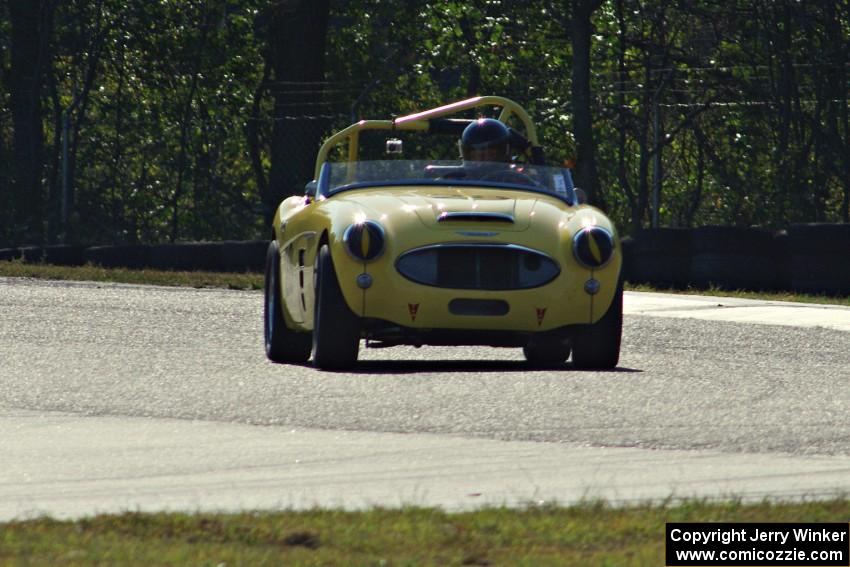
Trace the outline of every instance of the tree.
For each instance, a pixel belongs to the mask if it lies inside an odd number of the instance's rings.
[[[477,94],[496,94],[515,99],[529,109],[553,166],[577,155],[576,181],[630,233],[649,225],[652,181],[662,187],[659,211],[661,226],[717,224],[784,226],[791,222],[850,221],[850,128],[847,61],[850,12],[846,2],[745,1],[672,3],[661,0],[429,0],[402,3],[383,0],[164,0],[152,2],[113,0],[0,0],[0,242],[4,246],[42,240],[56,240],[59,228],[62,117],[70,117],[69,158],[79,241],[96,243],[257,237],[268,233],[265,224],[282,197],[299,193],[312,177],[315,154],[323,137],[357,119],[396,116]],[[409,154],[442,159],[456,157],[453,145],[412,137],[404,141]],[[365,135],[362,146],[367,156],[383,155],[383,146]]]
[[[13,141],[11,167],[11,204],[17,218],[18,226],[13,237],[19,240],[39,240],[43,237],[41,223],[43,211],[44,124],[42,98],[45,74],[50,64],[49,42],[54,6],[50,0],[9,0],[11,63],[8,75],[9,100],[13,126]]]
[[[325,82],[325,48],[329,11],[329,0],[284,0],[271,5],[263,14],[258,27],[264,34],[266,45],[264,55],[272,73],[272,93],[274,97],[273,125],[270,152],[271,164],[266,192],[262,196],[267,224],[278,203],[285,197],[303,192],[305,182],[313,179],[314,158],[322,136],[321,106],[315,103],[321,101]]]
[[[571,3],[570,29],[573,61],[572,66],[572,83],[571,92],[577,164],[576,175],[576,185],[585,190],[591,203],[604,206],[601,199],[596,161],[596,146],[593,129],[593,110],[590,80],[591,58],[591,41],[593,33],[592,15],[600,6],[603,0],[576,0]]]

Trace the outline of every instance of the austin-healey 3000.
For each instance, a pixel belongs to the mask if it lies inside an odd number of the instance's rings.
[[[314,179],[307,184],[305,194],[284,199],[273,216],[273,237],[267,251],[265,286],[265,348],[269,360],[284,363],[305,363],[312,356],[315,367],[338,370],[355,364],[362,341],[368,348],[402,345],[486,345],[521,348],[531,366],[559,366],[572,357],[573,369],[615,368],[619,360],[622,320],[621,249],[615,227],[602,211],[585,203],[567,168],[547,165],[534,125],[524,108],[503,97],[482,96],[390,120],[362,120],[330,136],[318,151]],[[380,150],[366,148],[365,137],[381,135]],[[456,155],[456,146],[446,140],[461,141],[461,159],[438,159]],[[407,158],[407,145],[416,148],[416,159]]]

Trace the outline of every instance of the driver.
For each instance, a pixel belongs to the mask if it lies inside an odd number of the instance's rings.
[[[469,179],[476,179],[526,185],[536,185],[535,181],[527,176],[512,160],[510,139],[511,131],[504,123],[498,120],[489,118],[479,118],[468,125],[464,130],[459,143],[462,155],[464,172],[457,176]]]
[[[460,142],[462,158],[464,162],[511,162],[509,138],[510,140],[510,132],[506,125],[498,120],[487,118],[479,118],[468,125],[463,131]]]

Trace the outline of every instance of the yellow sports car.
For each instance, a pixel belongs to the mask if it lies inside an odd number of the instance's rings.
[[[484,345],[521,348],[532,366],[561,365],[571,356],[574,368],[614,368],[619,358],[622,317],[621,254],[616,229],[601,211],[581,202],[581,191],[574,188],[569,169],[546,166],[536,130],[525,109],[503,97],[482,96],[390,120],[362,120],[329,137],[318,152],[314,180],[307,184],[305,195],[286,198],[276,210],[266,264],[264,329],[266,354],[274,362],[305,363],[312,354],[315,367],[340,370],[354,365],[363,339],[367,348],[403,345]],[[445,139],[459,140],[461,160],[421,159],[447,156]],[[420,159],[405,159],[405,146],[413,145]],[[489,113],[498,118],[468,118]],[[368,144],[380,136],[379,148]]]

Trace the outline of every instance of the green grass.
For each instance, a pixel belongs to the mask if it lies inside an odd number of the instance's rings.
[[[224,273],[150,270],[108,269],[90,265],[79,267],[58,266],[43,264],[29,264],[16,260],[14,261],[0,261],[0,277],[21,277],[60,280],[91,281],[193,287],[197,288],[212,287],[234,289],[263,289],[263,273]],[[730,297],[823,304],[834,304],[850,306],[850,296],[807,295],[788,292],[772,292],[732,291],[717,288],[676,290],[655,288],[650,286],[627,284],[626,290],[636,291],[709,295]]]
[[[16,260],[12,261],[0,261],[0,277],[19,277],[58,280],[107,282],[153,285],[178,286],[200,288],[209,287],[235,289],[263,289],[263,274],[255,273],[226,273],[152,270],[135,270],[116,268],[109,269],[90,265],[73,267],[42,264],[30,264]]]
[[[850,296],[838,296],[805,294],[790,292],[762,292],[743,290],[729,290],[713,287],[706,289],[688,288],[683,290],[656,288],[648,285],[626,284],[625,289],[630,291],[647,292],[655,292],[691,295],[703,295],[777,301],[840,305],[850,306]]]
[[[383,565],[390,566],[501,565],[521,566],[572,565],[663,565],[665,522],[847,522],[850,517],[850,501],[842,499],[824,502],[743,504],[739,502],[716,503],[700,502],[615,508],[600,503],[561,507],[549,506],[520,509],[491,508],[467,513],[450,513],[426,508],[377,509],[361,512],[330,510],[222,515],[152,514],[130,513],[71,521],[37,519],[0,524],[0,565],[285,565]]]

